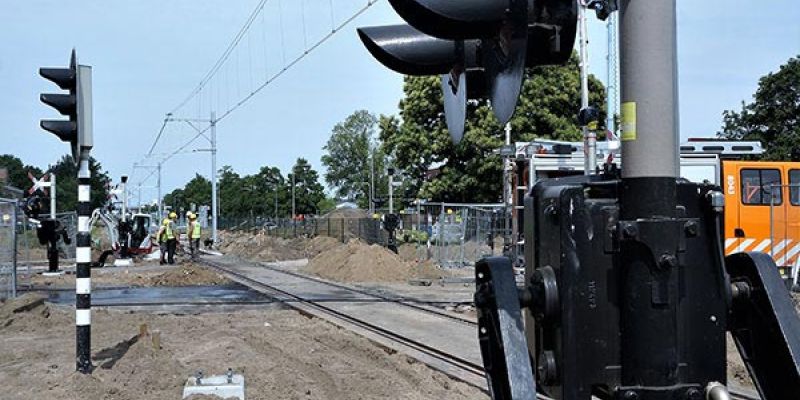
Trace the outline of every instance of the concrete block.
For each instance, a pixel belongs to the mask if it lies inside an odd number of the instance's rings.
[[[195,394],[210,395],[214,395],[224,399],[229,399],[231,398],[245,400],[245,384],[243,375],[237,374],[231,374],[229,375],[218,375],[198,378],[197,376],[189,377],[185,385],[182,398],[186,398]]]

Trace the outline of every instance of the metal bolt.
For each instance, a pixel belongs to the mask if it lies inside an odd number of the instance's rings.
[[[677,258],[673,255],[668,253],[663,253],[659,258],[658,262],[658,266],[664,269],[669,269],[674,268],[678,266],[678,262]]]
[[[687,236],[690,237],[696,237],[698,234],[698,226],[696,222],[692,221],[688,222],[687,222],[684,229]]]
[[[627,390],[623,395],[623,399],[626,400],[638,400],[639,396],[638,393],[632,390]]]
[[[557,378],[557,374],[555,356],[554,352],[550,350],[546,350],[540,354],[537,364],[537,374],[541,384],[546,385],[554,383]]]
[[[622,231],[623,233],[623,237],[627,239],[631,239],[635,238],[638,232],[638,231],[635,225],[629,224],[625,224]]]
[[[686,393],[686,396],[687,400],[702,400],[702,392],[696,388],[689,388]]]

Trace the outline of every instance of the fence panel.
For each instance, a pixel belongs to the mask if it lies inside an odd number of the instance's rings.
[[[503,217],[501,204],[422,203],[417,209],[401,214],[401,229],[397,231],[397,237],[405,251],[404,257],[421,261],[432,260],[437,264],[447,268],[458,268],[472,265],[483,256],[502,254]],[[225,218],[220,228],[234,231],[250,230],[261,231],[268,235],[287,239],[301,237],[329,236],[345,243],[352,239],[358,239],[368,244],[386,245],[388,241],[388,233],[383,228],[380,219],[368,217],[309,218],[304,220],[296,221],[286,218],[280,219],[259,217]]]
[[[16,200],[0,199],[0,299],[6,299],[16,297],[17,281],[17,227],[18,209]]]

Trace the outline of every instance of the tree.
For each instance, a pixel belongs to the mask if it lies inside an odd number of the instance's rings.
[[[164,196],[163,205],[172,207],[172,211],[183,212],[191,210],[193,204],[196,208],[202,205],[211,205],[211,182],[203,176],[196,174],[194,178],[187,183],[183,188],[176,189]]]
[[[754,96],[754,101],[748,104],[742,103],[741,111],[728,110],[723,112],[723,124],[718,136],[722,138],[736,140],[759,140],[765,147],[764,160],[783,160],[800,161],[800,57],[793,57],[776,72],[770,73],[759,80],[759,86]]]
[[[53,166],[48,169],[57,175],[57,211],[62,212],[70,212],[76,210],[77,204],[77,169],[71,155],[65,155]],[[91,204],[92,208],[98,208],[104,206],[108,200],[108,189],[106,185],[110,180],[109,174],[102,170],[102,165],[94,158],[90,157],[89,161],[91,196]]]
[[[325,214],[332,211],[336,208],[336,199],[326,196],[322,200],[318,202],[316,206],[317,206],[318,214]]]
[[[26,190],[32,186],[32,183],[28,177],[28,172],[31,172],[38,180],[43,174],[41,169],[37,167],[29,165],[25,165],[18,157],[8,154],[4,154],[0,156],[0,168],[6,168],[8,172],[8,180],[7,184],[22,190]]]
[[[495,118],[486,100],[471,101],[468,106],[464,137],[460,144],[454,146],[446,128],[439,77],[405,77],[404,82],[404,97],[399,104],[400,117],[380,117],[380,137],[384,144],[384,150],[393,157],[395,165],[404,172],[403,180],[409,185],[409,194],[440,201],[475,202],[496,202],[502,195],[502,160],[492,152],[504,143],[503,128]],[[574,54],[567,65],[538,67],[526,70],[526,78],[514,116],[511,120],[512,141],[527,141],[536,137],[572,141],[581,140],[581,132],[577,117],[580,106],[580,79],[578,59]],[[605,111],[605,91],[601,82],[591,75],[589,82],[590,104]],[[436,176],[426,182],[430,168],[439,166]],[[606,118],[602,112],[601,122]]]
[[[265,206],[264,215],[269,215],[278,218],[288,213],[288,209],[286,206],[288,197],[285,189],[286,185],[286,181],[278,167],[271,167],[263,166],[257,175],[259,184],[261,188],[262,199],[260,201]]]
[[[242,185],[242,179],[239,174],[234,171],[231,166],[225,165],[219,171],[218,188],[220,201],[219,206],[219,215],[229,217],[235,217],[248,215],[248,213],[244,208]]]
[[[318,210],[316,205],[325,198],[323,186],[319,182],[319,174],[310,165],[306,159],[302,158],[298,158],[287,179],[289,192],[291,197],[292,181],[295,185],[295,207],[297,215],[304,214],[316,214]]]
[[[376,117],[365,110],[359,110],[350,115],[342,122],[335,125],[330,138],[323,149],[328,153],[322,156],[321,161],[328,168],[324,178],[328,184],[335,189],[335,195],[343,199],[357,202],[361,208],[368,208],[369,192],[373,171],[376,187],[387,180],[384,168],[384,155],[379,146],[373,143],[372,139],[375,133],[377,122]]]

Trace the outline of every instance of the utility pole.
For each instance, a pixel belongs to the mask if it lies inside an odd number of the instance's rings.
[[[510,227],[511,209],[510,205],[513,193],[512,182],[512,171],[513,167],[510,157],[503,156],[503,213],[503,224],[504,230],[503,234],[504,240],[504,253],[511,249]],[[505,124],[505,146],[511,146],[511,126],[510,122]]]
[[[375,214],[374,201],[374,193],[375,195],[374,189],[375,185],[374,162],[375,152],[372,146],[372,141],[370,137],[369,149],[370,147],[370,181],[369,192],[370,190],[369,197],[369,206],[370,218]]]
[[[578,0],[579,35],[580,63],[581,93],[581,110],[586,110],[589,106],[588,73],[589,64],[588,53],[588,33],[587,24],[586,7],[583,0]],[[584,141],[584,175],[590,175],[594,173],[596,166],[596,133],[594,129],[591,129],[584,123],[582,130]]]
[[[296,215],[295,196],[295,191],[296,181],[295,177],[296,173],[296,169],[295,168],[292,172],[292,187],[291,191],[292,201],[292,208],[291,219],[293,222]]]
[[[618,13],[615,12],[610,14],[607,24],[607,35],[608,39],[607,48],[607,110],[606,130],[617,136],[615,124],[615,116],[618,111],[617,97],[618,85],[618,80],[617,76],[618,72],[617,66],[618,60],[617,48],[618,26]]]
[[[393,194],[394,180],[393,182],[394,168],[388,168],[387,170],[388,174],[388,181],[389,185],[388,189],[389,199],[389,214],[393,214],[394,207],[393,206]]]
[[[162,218],[164,218],[164,213],[162,201],[162,169],[163,161],[159,161],[156,165],[141,165],[137,163],[134,163],[134,169],[138,168],[151,169],[156,169],[157,173],[157,200],[159,224]],[[138,186],[139,188],[139,203],[141,208],[141,181]]]
[[[196,131],[198,135],[203,137],[209,142],[210,148],[206,149],[196,149],[192,152],[211,152],[211,175],[212,191],[211,195],[212,206],[212,239],[215,245],[218,243],[218,225],[219,203],[217,173],[217,151],[216,128],[217,123],[216,112],[212,111],[209,119],[191,118],[183,118],[173,117],[171,113],[166,115],[165,123],[174,121],[187,123],[190,127]],[[207,129],[200,129],[194,123],[196,122],[208,123]],[[206,131],[210,131],[208,136],[204,135]]]
[[[218,205],[217,169],[216,160],[217,154],[216,131],[216,124],[217,122],[215,112],[212,110],[210,117],[211,143],[212,169],[211,173],[212,181],[212,239],[215,246],[218,242]]]

